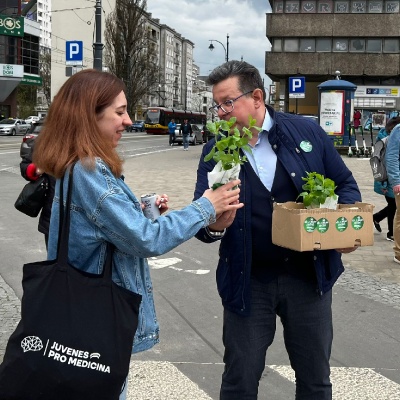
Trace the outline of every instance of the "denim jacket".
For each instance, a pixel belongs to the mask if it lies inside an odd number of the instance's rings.
[[[386,167],[388,175],[389,182],[392,187],[400,184],[400,170],[399,166],[400,148],[400,124],[398,124],[392,130],[388,140],[386,149],[385,158]]]
[[[116,178],[106,164],[100,159],[96,159],[95,170],[88,170],[78,161],[73,170],[73,185],[71,201],[71,215],[68,259],[70,263],[76,267],[91,273],[101,273],[108,241],[115,245],[112,278],[115,283],[141,295],[142,299],[139,312],[139,323],[133,345],[133,352],[145,351],[159,342],[159,328],[154,306],[153,289],[146,257],[162,255],[194,236],[200,228],[207,226],[215,221],[215,210],[210,201],[202,197],[181,210],[170,212],[152,222],[144,216],[139,202],[122,178]],[[57,255],[60,195],[60,180],[57,180],[50,227],[48,259],[55,259]],[[66,171],[64,183],[64,205],[66,199],[69,171]]]

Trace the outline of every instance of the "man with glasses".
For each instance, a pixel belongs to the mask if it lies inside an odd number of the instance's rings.
[[[267,350],[273,341],[276,328],[276,317],[279,316],[284,329],[285,346],[296,376],[296,400],[332,400],[329,363],[333,334],[331,305],[332,301],[331,288],[344,269],[340,254],[352,251],[356,248],[307,252],[298,252],[274,245],[271,239],[273,202],[295,201],[302,190],[306,171],[319,173],[334,180],[337,186],[336,192],[341,203],[353,203],[362,199],[353,175],[345,165],[326,133],[314,122],[298,115],[275,112],[271,107],[265,105],[266,94],[260,74],[255,67],[245,62],[229,61],[213,70],[207,82],[213,86],[213,95],[216,105],[209,109],[221,119],[227,120],[236,116],[236,127],[240,130],[248,125],[250,114],[262,131],[253,131],[253,136],[249,143],[252,152],[244,151],[248,161],[242,165],[240,174],[241,184],[240,201],[246,205],[236,212],[222,214],[213,225],[199,231],[197,238],[207,243],[221,240],[217,273],[217,284],[224,308],[223,341],[225,348],[223,373],[220,396],[221,400],[257,399],[259,382],[265,367]],[[200,197],[208,185],[207,174],[215,165],[214,161],[204,162],[204,158],[215,144],[212,140],[204,146],[198,169],[195,198]]]

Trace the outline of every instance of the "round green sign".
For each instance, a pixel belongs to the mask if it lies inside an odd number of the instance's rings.
[[[348,226],[348,222],[347,218],[343,217],[339,217],[336,221],[335,226],[336,224],[336,229],[340,232],[342,232],[346,230]]]
[[[306,231],[307,232],[313,232],[315,230],[316,224],[317,221],[312,217],[307,217],[304,222],[304,228]]]
[[[308,141],[302,141],[300,144],[301,149],[305,152],[311,152],[312,150],[312,144]]]
[[[317,228],[318,232],[323,233],[325,233],[329,228],[329,221],[325,218],[320,218],[317,222]]]
[[[364,223],[364,219],[359,215],[357,215],[353,217],[352,222],[352,226],[355,230],[359,230],[363,227]]]

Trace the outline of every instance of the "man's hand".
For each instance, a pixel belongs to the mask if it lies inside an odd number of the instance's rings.
[[[355,246],[351,248],[346,248],[336,249],[337,252],[344,254],[350,253],[356,250],[359,246]]]
[[[233,211],[227,211],[223,213],[216,216],[217,220],[214,224],[209,225],[208,227],[210,231],[222,231],[230,226],[233,222],[236,215],[236,210],[231,210]]]

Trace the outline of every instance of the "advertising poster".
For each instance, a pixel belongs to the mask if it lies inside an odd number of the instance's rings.
[[[320,116],[320,125],[325,131],[329,135],[344,135],[344,91],[329,91],[321,93]]]

